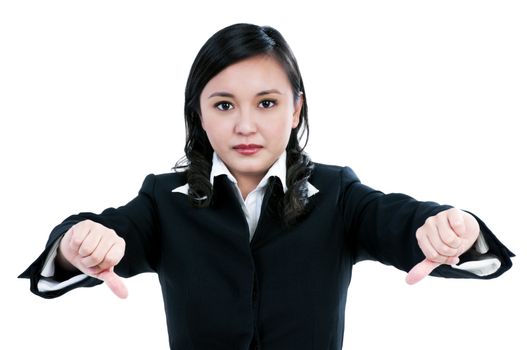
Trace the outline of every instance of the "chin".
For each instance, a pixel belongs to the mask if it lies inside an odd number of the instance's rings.
[[[238,172],[248,174],[255,174],[253,175],[264,173],[269,169],[273,161],[262,155],[245,156],[237,154],[236,153],[236,157],[231,157],[230,159],[232,165]]]
[[[264,166],[258,165],[254,165],[256,166],[241,166],[237,168],[237,169],[239,173],[248,174],[248,175],[251,174],[255,175],[260,173],[264,173],[269,169]]]
[[[257,164],[250,164],[252,165],[246,164],[238,164],[241,166],[236,167],[236,171],[241,174],[248,175],[252,175],[252,176],[265,174],[269,168],[270,167],[266,167],[263,163],[259,163]]]

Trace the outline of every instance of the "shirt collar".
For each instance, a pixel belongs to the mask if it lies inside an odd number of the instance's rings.
[[[286,153],[285,149],[278,159],[273,164],[259,183],[256,188],[257,189],[262,188],[266,186],[270,177],[275,176],[279,178],[283,186],[284,194],[287,190],[286,179]],[[210,183],[214,185],[214,177],[222,175],[226,175],[231,182],[237,184],[236,180],[225,164],[217,154],[215,151],[212,158],[212,167],[210,177]]]
[[[271,176],[275,176],[279,178],[283,186],[284,194],[287,190],[286,179],[286,151],[284,151],[276,162],[274,163],[260,182],[257,187],[258,188],[266,186],[268,181]],[[219,156],[214,151],[212,162],[212,167],[210,177],[211,184],[213,184],[215,176],[226,175],[233,183],[237,184],[236,180]],[[172,192],[177,192],[188,195],[189,187],[188,183],[185,184],[173,189]],[[319,190],[307,181],[308,198],[309,197],[319,192]]]

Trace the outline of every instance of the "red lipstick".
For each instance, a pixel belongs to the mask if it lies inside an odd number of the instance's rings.
[[[257,153],[263,146],[255,144],[239,144],[233,147],[237,152],[238,152],[244,155],[251,155]]]

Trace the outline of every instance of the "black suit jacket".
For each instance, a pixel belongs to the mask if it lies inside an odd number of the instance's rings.
[[[364,259],[373,259],[406,271],[424,258],[415,238],[416,229],[422,225],[426,218],[451,207],[431,202],[421,202],[403,194],[384,194],[362,184],[350,168],[316,164],[310,182],[320,191],[310,198],[309,211],[301,221],[291,228],[284,227],[277,218],[276,206],[283,193],[279,182],[271,182],[266,191],[261,214],[253,239],[249,242],[249,229],[244,215],[231,184],[224,175],[215,179],[213,204],[208,208],[198,209],[191,206],[186,195],[171,190],[186,183],[185,172],[146,176],[138,196],[122,207],[105,209],[101,214],[85,212],[70,216],[53,229],[44,252],[20,277],[31,278],[31,292],[46,298],[54,298],[74,288],[94,286],[102,282],[91,277],[59,291],[39,292],[37,286],[43,264],[51,246],[74,224],[88,218],[115,230],[126,242],[125,256],[114,270],[121,276],[128,277],[145,272],[154,272],[158,274],[164,300],[171,349],[185,350],[238,349],[269,349],[273,350],[314,349],[342,349],[346,298],[354,263]],[[443,264],[432,273],[437,276],[460,278],[494,278],[511,268],[511,253],[492,233],[482,221],[478,219],[483,234],[490,248],[488,254],[499,258],[502,266],[492,275],[481,277]]]

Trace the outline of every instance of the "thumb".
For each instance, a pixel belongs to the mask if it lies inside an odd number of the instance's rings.
[[[415,284],[427,276],[437,267],[442,264],[440,263],[425,259],[419,263],[412,268],[408,273],[406,278],[406,282],[411,285]]]
[[[123,281],[113,270],[113,268],[101,272],[97,276],[97,278],[105,282],[108,287],[112,290],[112,292],[120,298],[123,299],[127,298],[128,294],[128,290]]]

